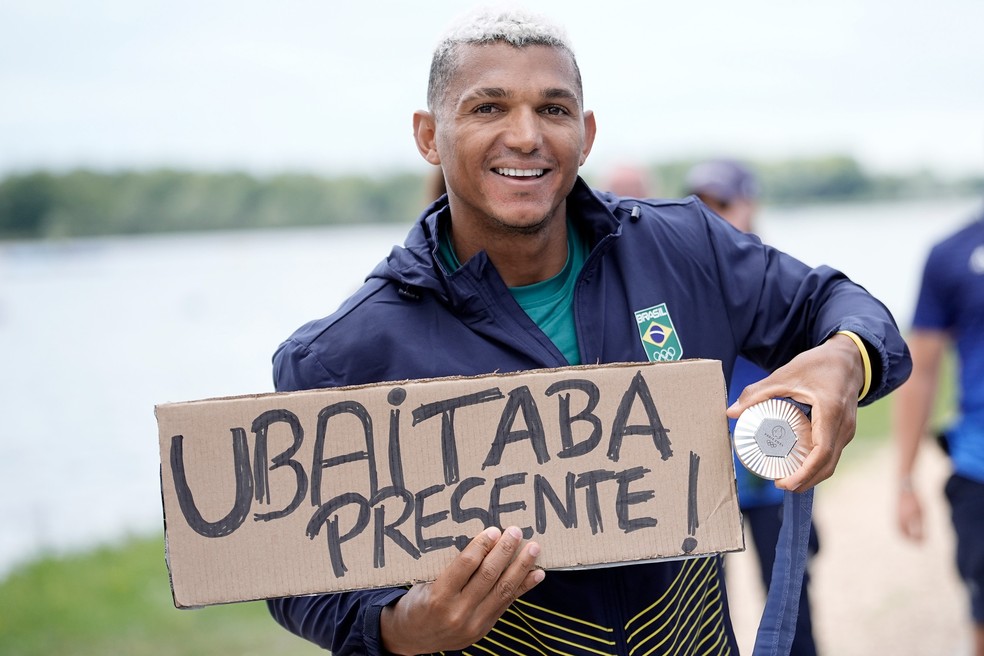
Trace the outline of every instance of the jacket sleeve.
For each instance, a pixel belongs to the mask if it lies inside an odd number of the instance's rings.
[[[268,608],[276,621],[291,632],[331,652],[333,656],[353,656],[357,655],[382,656],[387,653],[382,648],[379,623],[380,613],[384,607],[394,602],[407,592],[404,588],[375,590],[271,599],[267,601]]]
[[[739,233],[700,204],[728,308],[738,351],[757,364],[771,370],[786,363],[799,353],[819,345],[841,330],[853,331],[867,346],[872,368],[872,385],[861,405],[867,405],[883,397],[903,383],[911,372],[911,357],[895,320],[886,306],[840,272],[827,266],[810,267],[793,257],[761,242],[758,237]]]
[[[359,655],[380,656],[386,653],[381,644],[379,618],[383,608],[399,599],[407,590],[402,588],[386,588],[375,590],[363,590],[330,594],[280,598],[267,600],[267,605],[275,620],[289,631],[330,651],[335,656]],[[340,385],[316,355],[299,340],[292,338],[283,343],[274,355],[274,383],[276,391],[294,391]]]

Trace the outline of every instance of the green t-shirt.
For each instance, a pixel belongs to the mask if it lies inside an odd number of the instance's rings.
[[[526,286],[511,287],[510,291],[521,307],[557,347],[571,365],[581,364],[574,319],[573,300],[575,285],[580,271],[588,254],[588,243],[580,236],[568,219],[568,257],[564,268],[556,275],[546,280]],[[450,273],[462,266],[453,249],[446,227],[442,224],[439,234],[438,257]]]

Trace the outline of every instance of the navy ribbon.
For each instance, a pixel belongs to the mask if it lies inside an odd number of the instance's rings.
[[[771,581],[753,649],[752,656],[789,656],[794,638],[798,618],[799,604],[808,556],[809,539],[811,531],[814,488],[801,493],[785,491],[783,498],[783,517],[777,542]],[[782,399],[798,407],[808,418],[812,420],[812,409],[810,405],[786,397]]]
[[[808,555],[808,548],[811,525],[814,488],[801,493],[785,491],[783,502],[783,519],[779,534],[771,581],[753,649],[753,656],[789,656],[798,618],[799,603]]]

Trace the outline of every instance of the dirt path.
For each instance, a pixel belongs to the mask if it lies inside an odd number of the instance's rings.
[[[945,457],[930,444],[922,449],[916,483],[927,504],[927,540],[920,546],[905,541],[895,529],[895,496],[894,455],[889,444],[834,475],[816,490],[815,513],[822,548],[811,566],[811,590],[815,635],[823,656],[862,656],[888,654],[896,656],[963,656],[970,653],[967,602],[953,563],[953,540],[947,505],[941,489],[949,470]],[[732,614],[742,653],[750,655],[763,602],[751,552],[728,556]]]

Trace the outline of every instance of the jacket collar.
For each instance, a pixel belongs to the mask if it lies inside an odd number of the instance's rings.
[[[450,212],[446,196],[442,196],[427,208],[412,227],[403,246],[394,247],[389,256],[377,265],[368,278],[390,279],[402,287],[425,288],[445,301],[457,305],[461,302],[463,289],[456,289],[466,280],[477,282],[492,277],[497,285],[504,286],[484,251],[478,253],[451,276],[442,269],[437,256],[439,223],[450,219]],[[614,213],[619,203],[619,198],[606,192],[595,192],[579,176],[567,199],[567,209],[571,219],[589,240],[593,248],[608,237],[619,235],[621,223]],[[469,290],[464,296],[470,297],[474,294]],[[471,290],[473,283],[464,286]]]

